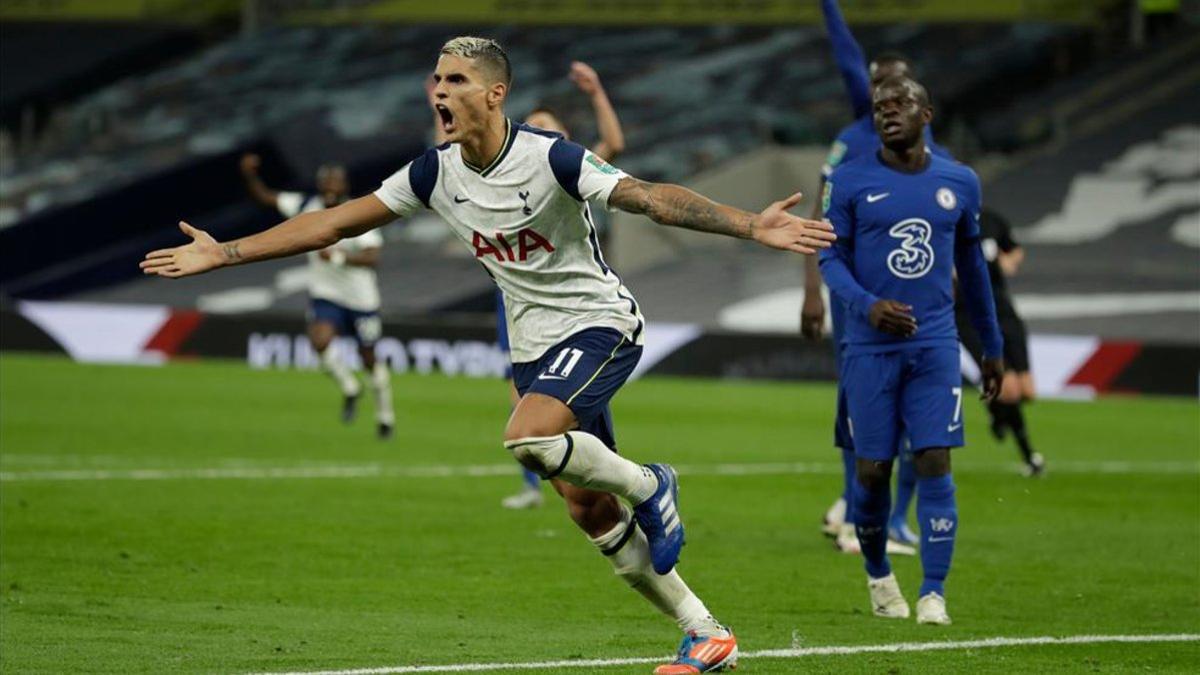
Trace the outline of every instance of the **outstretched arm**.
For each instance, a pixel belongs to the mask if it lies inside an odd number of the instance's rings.
[[[841,13],[837,0],[821,0],[827,33],[833,48],[834,58],[841,73],[850,99],[855,119],[871,112],[870,80],[864,53],[852,34]]]
[[[265,207],[275,209],[278,203],[278,193],[267,186],[262,180],[258,172],[261,165],[261,158],[255,154],[248,153],[243,155],[240,161],[240,168],[244,184],[249,194],[256,202]]]
[[[804,219],[788,214],[787,210],[799,203],[801,196],[798,192],[784,200],[773,203],[760,213],[756,214],[718,203],[678,185],[651,183],[624,176],[614,187],[608,200],[610,206],[632,213],[643,214],[660,224],[746,239],[752,239],[766,246],[800,253],[811,254],[830,245],[836,238],[829,223]]]
[[[621,125],[615,110],[610,102],[595,70],[585,63],[576,61],[572,63],[569,77],[578,86],[581,91],[589,96],[595,115],[600,136],[600,140],[592,150],[594,154],[609,162],[625,150],[625,142]]]
[[[325,248],[344,238],[357,236],[394,220],[397,216],[374,195],[368,195],[328,209],[304,213],[260,233],[228,242],[218,242],[206,232],[180,221],[180,229],[194,241],[179,247],[151,251],[139,265],[145,274],[175,278],[198,274],[220,267],[282,257]]]

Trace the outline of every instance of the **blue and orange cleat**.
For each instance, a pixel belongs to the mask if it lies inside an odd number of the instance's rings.
[[[678,561],[684,541],[684,529],[677,509],[678,483],[676,474],[673,468],[665,464],[646,464],[646,468],[653,472],[658,480],[658,487],[653,495],[634,508],[634,514],[638,524],[647,537],[650,549],[653,567],[656,573],[662,575],[669,573]]]
[[[685,635],[679,648],[676,658],[673,662],[659,666],[654,671],[654,675],[686,675],[700,673],[721,671],[727,668],[732,670],[737,667],[738,649],[736,639],[732,631],[728,631],[728,637],[699,637],[692,631]]]

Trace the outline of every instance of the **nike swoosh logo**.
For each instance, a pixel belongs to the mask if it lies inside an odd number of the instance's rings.
[[[956,431],[962,427],[961,423],[957,424],[955,424],[949,425],[947,429],[949,431],[947,432],[952,432]]]
[[[955,537],[929,537],[927,540],[928,543],[937,543],[941,542],[952,541]]]
[[[889,193],[873,194],[868,194],[866,198],[868,203],[873,203],[883,199],[889,196],[890,192]]]
[[[453,196],[455,203],[464,203],[469,201],[471,201],[467,198],[460,199],[458,195]]]

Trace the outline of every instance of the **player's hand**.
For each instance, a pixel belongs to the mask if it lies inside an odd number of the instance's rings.
[[[825,310],[825,305],[819,289],[812,289],[806,288],[801,311],[801,335],[806,338],[816,340],[822,337],[824,328]]]
[[[206,232],[195,228],[181,221],[178,226],[187,235],[192,238],[192,242],[183,246],[153,251],[146,255],[140,266],[144,274],[175,278],[199,274],[218,267],[224,264],[226,257],[220,244]]]
[[[880,300],[873,304],[869,312],[869,320],[872,326],[884,333],[901,337],[910,337],[917,332],[917,321],[913,315],[911,306],[892,300]]]
[[[243,174],[251,175],[257,173],[261,165],[261,159],[259,155],[252,153],[247,153],[242,155],[240,162],[240,168]]]
[[[751,220],[751,235],[754,240],[768,247],[806,254],[814,254],[820,249],[829,248],[837,238],[830,223],[805,219],[786,212],[797,205],[802,198],[802,193],[795,193],[786,199],[773,203]]]
[[[990,402],[996,398],[1000,392],[1004,374],[1004,363],[1002,358],[984,358],[981,364],[982,386],[981,399],[985,401]]]
[[[595,70],[585,63],[578,61],[574,61],[571,65],[569,73],[569,79],[584,93],[590,96],[595,94],[603,90],[599,77]]]

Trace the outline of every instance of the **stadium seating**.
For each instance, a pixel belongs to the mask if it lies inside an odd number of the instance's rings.
[[[215,155],[252,144],[273,131],[306,119],[333,130],[326,147],[400,133],[414,143],[427,139],[429,120],[421,84],[443,39],[457,31],[398,26],[276,29],[251,39],[229,39],[163,70],[122,80],[57,113],[36,152],[4,161],[0,225],[10,225],[37,212],[91,198],[189,159]],[[682,29],[660,28],[616,32],[593,29],[563,30],[533,35],[513,28],[491,31],[507,44],[517,73],[510,109],[517,116],[540,102],[562,110],[570,127],[585,139],[592,129],[585,103],[564,76],[570,59],[587,59],[601,74],[626,125],[629,145],[639,149],[624,164],[647,177],[678,179],[770,141],[823,141],[847,118],[843,90],[819,27],[807,26],[783,31],[717,27]],[[909,50],[920,63],[937,96],[947,100],[1032,51],[1065,28],[982,26],[964,30],[948,27],[899,27],[861,30],[867,49],[884,45]]]

